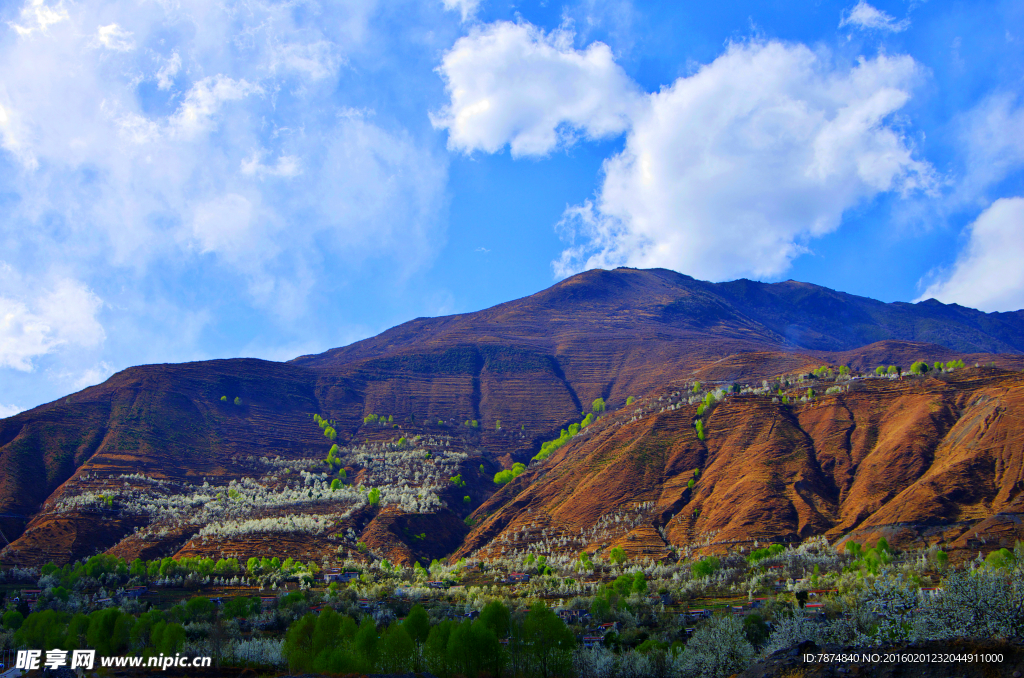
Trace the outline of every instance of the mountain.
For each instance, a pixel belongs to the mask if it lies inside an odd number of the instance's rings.
[[[888,304],[794,281],[707,283],[667,270],[586,271],[534,295],[475,313],[417,319],[348,346],[282,363],[243,359],[129,368],[100,385],[0,421],[0,529],[12,543],[0,552],[2,563],[63,561],[107,549],[128,557],[199,553],[253,554],[273,550],[314,558],[366,545],[401,561],[507,548],[511,538],[565,539],[570,530],[657,553],[754,538],[795,538],[902,530],[907,540],[966,539],[968,530],[1019,531],[1022,448],[1018,442],[1024,357],[1024,311],[990,314],[934,301]],[[818,382],[806,375],[821,364],[860,369],[957,359],[974,366],[936,377]],[[494,472],[531,459],[541,444],[581,417],[596,397],[605,399],[610,413],[505,487],[492,483]],[[707,441],[695,437],[696,404],[689,397],[695,379],[713,387],[743,384],[747,392],[721,400],[706,417]],[[328,441],[312,415],[331,421],[348,485],[328,490]],[[761,385],[766,379],[795,399],[810,386],[842,391],[786,405]],[[616,516],[637,525],[619,536],[599,527]],[[368,505],[361,488],[378,485],[385,491],[381,506]],[[701,473],[694,489],[684,488],[695,469]]]

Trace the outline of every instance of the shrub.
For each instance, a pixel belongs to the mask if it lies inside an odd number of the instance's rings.
[[[506,484],[523,473],[526,468],[524,464],[518,462],[513,465],[512,469],[509,469],[498,472],[494,477],[494,482],[497,484],[502,485]]]
[[[715,556],[708,556],[691,565],[691,572],[695,578],[704,578],[710,576],[720,569],[720,560]]]
[[[746,559],[749,564],[754,564],[771,557],[781,554],[785,549],[782,545],[776,543],[764,548],[758,549],[751,552]]]

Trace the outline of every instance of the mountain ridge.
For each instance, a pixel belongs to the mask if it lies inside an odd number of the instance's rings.
[[[0,553],[2,563],[78,557],[91,548],[118,549],[118,553],[194,553],[228,544],[197,537],[202,525],[178,525],[156,542],[130,536],[135,527],[148,530],[153,519],[128,509],[162,482],[201,497],[201,486],[257,481],[280,493],[290,482],[272,469],[292,465],[320,475],[330,443],[310,418],[315,413],[330,421],[356,483],[371,485],[390,475],[375,459],[402,458],[400,440],[421,440],[465,482],[464,490],[441,477],[435,493],[443,506],[429,513],[356,511],[344,521],[373,547],[403,561],[487,546],[478,535],[503,535],[519,519],[493,503],[519,487],[523,498],[560,496],[544,489],[543,478],[552,472],[577,474],[584,485],[594,480],[564,455],[595,453],[586,446],[597,434],[582,436],[502,489],[490,480],[496,471],[531,459],[542,443],[580,419],[598,397],[617,413],[593,432],[626,415],[629,396],[646,403],[703,382],[761,390],[750,404],[750,432],[717,449],[729,400],[707,421],[713,433],[707,444],[694,442],[695,403],[674,401],[672,417],[657,431],[621,424],[630,433],[605,452],[633,470],[632,451],[679,449],[678,464],[736,457],[738,466],[723,466],[723,477],[742,477],[747,470],[735,453],[749,444],[748,436],[767,436],[762,461],[829,447],[834,427],[799,423],[820,409],[842,419],[844,406],[870,441],[891,430],[891,443],[865,443],[856,451],[929,474],[927,459],[953,429],[913,423],[919,407],[939,409],[956,425],[972,408],[947,403],[956,389],[944,375],[918,396],[909,393],[925,382],[878,380],[877,402],[858,394],[828,396],[829,406],[772,404],[767,381],[798,399],[806,388],[850,388],[850,382],[816,382],[809,372],[823,363],[869,372],[878,364],[908,366],[916,360],[995,364],[996,368],[965,368],[966,398],[997,399],[1008,414],[974,423],[1011,434],[1021,386],[1010,371],[1024,368],[1024,311],[995,315],[931,301],[887,304],[805,283],[704,282],[667,270],[620,269],[580,273],[536,294],[473,313],[415,319],[360,342],[286,362],[236,359],[131,367],[101,384],[0,421],[0,515],[0,527],[13,544]],[[786,461],[793,474],[761,503],[793,516],[820,514],[820,518],[765,522],[779,539],[818,532],[835,537],[868,527],[873,514],[902,516],[884,501],[864,515],[845,509],[839,488],[854,480]],[[665,529],[660,548],[695,543],[714,530],[742,537],[725,516],[758,514],[726,495],[703,497],[707,511],[685,526],[647,516],[639,544]],[[944,522],[970,514],[971,525],[1017,509],[1016,478],[991,478],[998,507],[940,511],[919,487],[913,503],[932,507]],[[662,474],[647,470],[632,502],[655,501],[660,515],[683,500],[673,493],[678,469],[670,464]],[[77,506],[95,496],[125,496],[116,521],[104,521]],[[619,498],[598,492],[573,499],[580,515],[604,516]],[[433,519],[444,539],[434,546],[410,537]],[[482,516],[494,508],[509,524],[487,527]],[[919,477],[897,475],[899,492],[911,491]],[[328,549],[328,541],[291,539],[303,548]],[[879,424],[886,407],[908,419]],[[854,448],[830,451],[831,459],[848,459]],[[941,482],[955,487],[963,478],[940,474]],[[1018,468],[1012,449],[1000,466]],[[479,521],[464,535],[462,519]],[[245,540],[230,548],[257,548]],[[312,514],[330,509],[313,502]],[[990,453],[973,451],[975,462]],[[377,453],[357,452],[369,444]]]

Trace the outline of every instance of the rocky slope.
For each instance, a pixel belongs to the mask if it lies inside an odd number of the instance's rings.
[[[988,532],[1013,535],[1019,526],[1021,466],[1019,371],[1024,365],[1024,313],[989,314],[936,302],[887,304],[801,283],[705,283],[667,270],[586,272],[529,297],[470,314],[412,321],[366,341],[285,363],[238,359],[130,368],[102,384],[0,422],[0,531],[14,543],[0,552],[2,562],[64,561],[110,547],[125,556],[229,552],[243,555],[284,548],[309,557],[366,543],[402,561],[510,547],[509,540],[568,539],[567,529],[590,531],[591,545],[622,542],[653,555],[702,543],[904,529],[909,540],[939,536],[973,550]],[[936,379],[857,381],[846,392],[787,407],[763,394],[732,395],[705,417],[711,435],[703,442],[695,438],[693,403],[654,414],[696,379],[717,386],[788,378],[795,398],[799,375],[823,363],[860,368],[955,358],[999,367],[966,370]],[[321,514],[332,526],[313,537],[199,538],[200,524],[167,517],[168,505],[193,514],[246,478],[255,483],[250,495],[274,506],[250,505],[249,519]],[[311,419],[314,413],[332,422],[351,484],[386,487],[400,477],[445,507],[411,515],[394,501],[382,509],[360,504],[356,495],[324,494],[324,460],[332,443]],[[490,482],[495,471],[532,457],[540,445],[579,417],[598,396],[607,400],[610,415],[503,489]],[[412,459],[396,472],[386,461],[414,448],[431,453],[430,467]],[[631,529],[615,536],[605,528],[616,519]],[[702,473],[693,490],[684,487],[696,468]],[[238,502],[220,512],[238,521]],[[464,486],[450,484],[442,472],[461,476]],[[299,473],[308,498],[296,501]],[[143,495],[163,497],[161,506],[139,500]]]

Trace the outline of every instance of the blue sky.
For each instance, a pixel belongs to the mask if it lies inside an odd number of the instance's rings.
[[[281,360],[349,343],[415,317],[473,311],[541,290],[566,275],[597,266],[664,266],[707,280],[792,278],[889,301],[934,297],[992,311],[1024,308],[1024,2],[735,2],[650,3],[615,1],[501,3],[482,0],[303,2],[25,0],[0,3],[0,417],[56,399],[131,365],[242,356]]]

